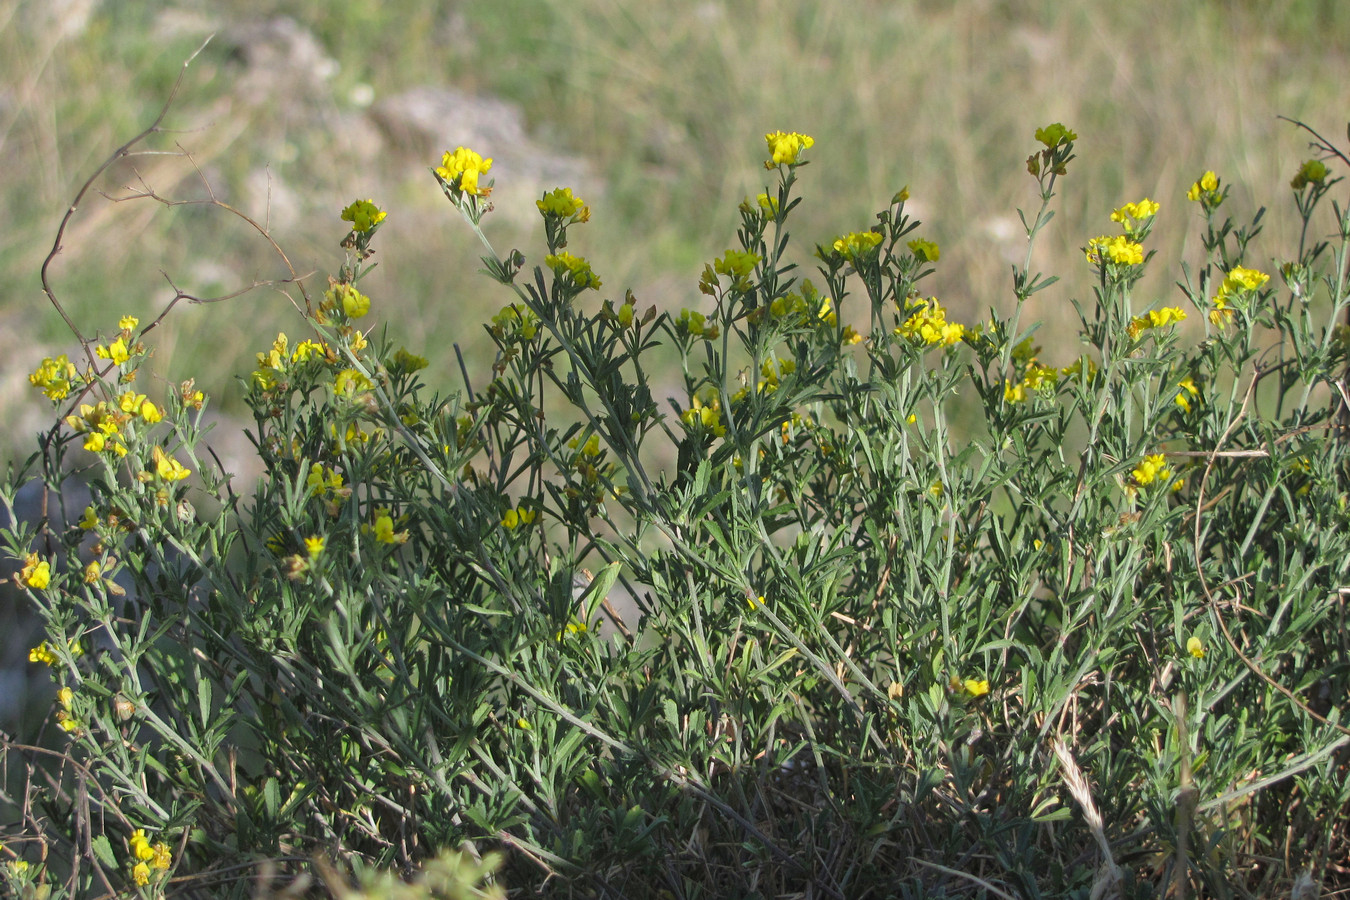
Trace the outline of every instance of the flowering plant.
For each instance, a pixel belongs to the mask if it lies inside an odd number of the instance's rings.
[[[137,386],[153,327],[129,318],[82,348],[87,366],[49,358],[30,379],[55,407],[54,425],[0,497],[16,523],[2,534],[46,637],[29,658],[52,674],[54,729],[2,746],[31,773],[5,834],[4,880],[21,895],[164,894],[194,886],[240,897],[250,889],[237,875],[267,858],[292,875],[319,851],[348,866],[412,870],[446,847],[502,850],[501,883],[523,892],[617,896],[926,895],[984,887],[1002,895],[1148,895],[1170,881],[1214,891],[1324,876],[1346,845],[1345,633],[1334,629],[1350,583],[1345,314],[1350,218],[1338,218],[1336,241],[1301,247],[1280,271],[1292,290],[1279,297],[1248,247],[1257,232],[1218,222],[1228,193],[1209,172],[1191,190],[1204,218],[1206,258],[1185,279],[1179,307],[1135,297],[1152,221],[1185,205],[1141,199],[1111,216],[1123,233],[1086,241],[1080,350],[1046,354],[1020,319],[1028,298],[1057,281],[1031,270],[1032,252],[1079,136],[1058,123],[1039,130],[1027,166],[1041,193],[1008,309],[976,322],[919,288],[941,258],[896,194],[871,227],[817,243],[813,278],[800,277],[787,232],[814,138],[780,131],[765,135],[771,184],[742,206],[737,242],[702,270],[699,305],[678,312],[605,297],[592,261],[568,249],[591,210],[566,187],[544,193],[545,253],[497,253],[487,235],[492,160],[460,146],[432,174],[486,249],[485,266],[505,300],[484,330],[496,361],[452,393],[430,362],[367,327],[387,314],[366,262],[386,212],[369,199],[344,209],[346,258],[319,298],[296,278],[303,341],[279,334],[245,382],[262,481],[234,487],[205,450],[205,394],[192,383]],[[1334,181],[1324,163],[1303,165],[1293,184],[1306,223]],[[14,517],[16,490],[34,476],[52,493],[40,522]],[[1272,834],[1286,841],[1286,869],[1256,866]],[[665,347],[678,356],[676,397],[656,370]]]

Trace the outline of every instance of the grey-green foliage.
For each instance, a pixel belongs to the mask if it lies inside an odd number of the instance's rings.
[[[809,167],[778,165],[762,201],[743,204],[738,246],[704,271],[699,315],[644,311],[635,298],[594,300],[573,245],[582,213],[549,219],[547,257],[489,251],[483,262],[510,302],[486,329],[498,362],[453,393],[414,356],[358,331],[366,258],[377,227],[348,235],[350,255],[322,300],[307,305],[317,344],[278,339],[247,383],[262,483],[240,499],[211,464],[192,387],[171,387],[162,423],[148,420],[120,380],[144,359],[146,332],[123,328],[130,351],[77,399],[110,403],[55,429],[15,486],[35,471],[52,489],[48,518],[4,533],[13,557],[51,560],[50,585],[20,575],[46,627],[54,680],[71,689],[38,751],[6,747],[38,767],[5,842],[34,863],[6,877],[87,896],[135,881],[135,828],[172,851],[172,868],[149,870],[147,891],[228,890],[220,873],[266,857],[300,866],[315,850],[408,874],[438,849],[470,840],[505,852],[504,884],[526,893],[638,897],[970,895],[987,884],[1013,896],[1085,896],[1107,871],[1126,896],[1152,896],[1180,877],[1213,894],[1271,891],[1344,847],[1346,648],[1340,616],[1348,574],[1347,449],[1341,429],[1348,220],[1337,211],[1333,239],[1297,248],[1282,289],[1223,282],[1251,259],[1259,221],[1241,231],[1220,219],[1221,191],[1204,200],[1206,258],[1183,272],[1187,327],[1131,295],[1145,262],[1094,244],[1091,297],[1078,303],[1084,346],[1044,352],[1019,322],[1024,301],[1052,280],[1032,271],[1030,250],[1073,159],[1073,134],[1046,129],[1031,164],[1042,195],[1010,313],[960,327],[918,289],[938,253],[909,245],[915,227],[899,194],[868,232],[818,246],[819,288],[799,278],[785,228]],[[440,185],[486,243],[483,201],[450,172]],[[662,345],[679,351],[683,394],[665,409],[666,377],[650,368]],[[1296,192],[1305,218],[1336,182],[1324,176]],[[62,500],[78,480],[92,495],[81,526]],[[81,448],[104,421],[127,452]],[[978,400],[979,420],[957,426],[949,413],[956,396]],[[1279,840],[1294,869],[1252,865]],[[199,475],[200,492],[175,479],[170,455]],[[1126,244],[1146,240],[1152,214],[1130,223]]]

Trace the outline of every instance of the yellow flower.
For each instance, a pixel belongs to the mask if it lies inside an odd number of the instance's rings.
[[[1188,375],[1178,382],[1178,387],[1182,389],[1177,393],[1174,403],[1186,413],[1190,413],[1192,409],[1190,398],[1199,396],[1199,389],[1196,385],[1192,376]]]
[[[1212,171],[1206,171],[1187,191],[1187,199],[1193,202],[1200,202],[1204,205],[1211,208],[1218,205],[1220,199],[1217,195],[1219,184],[1216,174]]]
[[[770,217],[777,217],[779,209],[779,202],[777,198],[765,193],[760,193],[757,197],[757,205]]]
[[[716,339],[720,333],[719,327],[714,323],[708,323],[705,316],[700,312],[689,309],[683,309],[677,319],[676,324],[677,332],[710,340]]]
[[[59,662],[58,658],[45,640],[38,645],[30,650],[28,658],[30,662],[42,663],[50,667],[55,667]]]
[[[327,297],[336,304],[340,303],[345,314],[351,319],[357,319],[363,317],[369,313],[371,302],[370,298],[360,292],[350,284],[342,283],[336,285],[326,293]]]
[[[136,829],[129,841],[133,856],[140,861],[148,861],[153,858],[154,852],[146,835],[143,829]]]
[[[125,363],[131,358],[124,339],[120,337],[111,344],[106,346],[100,344],[96,348],[96,355],[100,358],[107,359],[118,365]]]
[[[168,846],[162,842],[156,842],[153,849],[153,856],[151,860],[151,864],[153,868],[161,870],[167,870],[171,865],[172,861],[171,852]]]
[[[903,324],[894,330],[896,334],[925,346],[950,346],[961,341],[965,333],[965,328],[962,324],[946,322],[945,310],[935,298],[930,299],[910,307],[915,310]]]
[[[1122,225],[1126,233],[1133,232],[1135,225],[1156,215],[1160,208],[1160,204],[1145,198],[1137,203],[1127,203],[1112,213],[1111,220]]]
[[[1048,149],[1052,149],[1063,143],[1071,142],[1077,139],[1077,134],[1060,123],[1053,124],[1037,129],[1034,136],[1036,140],[1044,144]]]
[[[835,240],[832,244],[833,250],[839,254],[847,261],[856,262],[857,258],[876,248],[882,242],[882,235],[872,230],[860,233],[850,233]]]
[[[916,238],[908,243],[907,245],[918,260],[929,262],[938,262],[940,255],[940,250],[937,244],[934,242]]]
[[[1227,273],[1216,295],[1211,301],[1212,307],[1208,315],[1209,320],[1216,326],[1221,326],[1230,322],[1233,314],[1229,301],[1233,297],[1257,291],[1268,282],[1270,276],[1257,270],[1239,266]]]
[[[133,414],[138,414],[142,405],[146,400],[145,395],[132,392],[128,392],[119,397],[119,406],[122,411]]]
[[[321,536],[313,536],[305,539],[304,541],[307,553],[311,560],[315,559],[322,553],[325,548],[325,538]]]
[[[603,284],[592,270],[589,262],[582,257],[575,256],[568,252],[564,251],[558,254],[545,256],[545,262],[558,278],[569,277],[573,284],[579,289],[599,289]]]
[[[372,390],[373,385],[369,378],[357,369],[344,369],[335,376],[334,383],[334,393],[345,395],[352,395]]]
[[[138,318],[128,315],[119,319],[118,325],[119,329],[126,331],[130,331],[136,328],[139,323]]]
[[[965,679],[962,683],[962,688],[970,697],[975,698],[988,694],[990,690],[990,686],[988,680],[984,679]]]
[[[154,476],[164,481],[178,481],[187,478],[191,473],[189,469],[184,466],[172,457],[167,455],[161,447],[157,446],[151,451],[155,466]]]
[[[19,574],[20,580],[29,587],[40,590],[48,587],[50,583],[51,573],[48,561],[40,559],[36,553],[28,553],[25,559],[25,563]]]
[[[764,135],[771,158],[765,162],[765,169],[771,169],[785,164],[791,166],[798,164],[798,158],[801,152],[813,146],[814,138],[796,132],[788,133],[778,131]]]
[[[133,868],[133,879],[138,886],[144,886],[148,884],[150,877],[150,867],[144,862],[138,862]]]
[[[1151,310],[1143,316],[1133,318],[1127,328],[1128,333],[1131,339],[1135,339],[1145,330],[1163,327],[1183,321],[1187,318],[1186,313],[1178,307]]]
[[[573,196],[571,188],[561,187],[544,194],[543,198],[535,203],[544,216],[551,216],[564,219],[570,218],[582,210],[584,216],[588,216],[583,199]]]
[[[147,399],[140,406],[139,413],[144,422],[148,424],[153,424],[161,421],[163,417],[161,412],[153,402]]]
[[[1092,238],[1085,252],[1088,262],[1094,265],[1100,265],[1105,258],[1116,265],[1138,265],[1144,262],[1143,246],[1122,235],[1112,237],[1104,236]]]
[[[536,519],[536,510],[521,506],[507,510],[501,521],[501,525],[508,530],[514,530],[519,527],[528,526]]]
[[[491,169],[493,159],[485,159],[475,152],[464,147],[458,147],[453,153],[448,151],[444,153],[442,163],[435,171],[446,183],[457,187],[466,194],[486,196],[491,192],[491,186],[480,186],[479,179]]]
[[[359,234],[365,233],[370,231],[386,218],[386,212],[378,208],[373,200],[356,200],[341,212],[341,220],[352,223],[352,231]]]
[[[1222,295],[1218,295],[1212,299],[1212,307],[1208,314],[1209,321],[1215,326],[1222,327],[1228,324],[1232,321],[1233,311],[1228,305],[1227,299]]]
[[[714,260],[714,271],[719,274],[726,275],[737,280],[746,278],[753,270],[755,266],[760,260],[759,256],[749,251],[738,251],[728,249],[722,257]]]
[[[752,599],[747,598],[747,603],[751,611],[755,611],[761,607],[766,606],[766,600],[764,595],[760,595]]]
[[[77,369],[64,353],[56,358],[45,358],[36,370],[28,376],[30,383],[42,389],[43,393],[52,401],[58,401],[68,396],[72,385],[78,380]]]
[[[1135,487],[1142,487],[1155,483],[1164,483],[1171,479],[1172,473],[1163,454],[1151,454],[1145,456],[1130,474],[1130,486]]]
[[[1303,163],[1299,171],[1291,182],[1291,187],[1297,191],[1301,191],[1309,184],[1321,184],[1329,173],[1325,164],[1319,160],[1313,159]]]
[[[81,519],[78,523],[79,527],[85,530],[91,530],[98,526],[98,518],[93,506],[87,506]]]
[[[377,542],[387,544],[402,544],[407,542],[409,536],[406,531],[395,532],[392,516],[387,509],[376,510],[376,516],[372,534]]]
[[[292,352],[291,359],[295,362],[302,362],[312,358],[327,358],[328,348],[324,343],[312,339],[308,339],[299,343]]]
[[[1186,649],[1189,654],[1198,659],[1204,658],[1206,654],[1205,648],[1201,640],[1196,636],[1192,636],[1187,640]]]

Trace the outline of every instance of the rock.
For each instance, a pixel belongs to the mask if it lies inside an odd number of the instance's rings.
[[[585,161],[577,157],[558,154],[529,136],[523,112],[517,105],[499,99],[471,94],[451,88],[422,86],[376,101],[369,112],[393,146],[425,160],[428,166],[439,164],[442,153],[464,145],[494,160],[490,174],[497,184],[497,209],[506,215],[534,220],[537,214],[532,201],[546,191],[562,185],[570,187],[592,204],[602,191],[602,184]]]

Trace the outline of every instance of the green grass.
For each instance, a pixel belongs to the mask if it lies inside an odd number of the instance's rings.
[[[158,149],[188,148],[221,197],[260,219],[267,214],[260,171],[297,199],[296,215],[273,228],[276,238],[316,289],[339,262],[337,210],[354,196],[373,196],[390,211],[379,268],[367,284],[393,336],[428,354],[452,386],[451,341],[478,344],[477,324],[507,298],[474,274],[479,248],[436,193],[423,159],[394,147],[372,167],[353,168],[351,141],[335,123],[356,111],[346,99],[355,84],[369,83],[380,97],[420,84],[449,84],[519,102],[540,141],[591,161],[608,185],[575,249],[590,254],[613,297],[632,284],[642,302],[693,306],[700,265],[733,243],[737,201],[762,189],[762,133],[779,127],[815,135],[805,217],[818,230],[798,233],[800,258],[809,264],[810,242],[871,225],[873,212],[904,184],[944,256],[927,288],[968,322],[1011,302],[1009,261],[1021,254],[1015,208],[1031,204],[1032,184],[1023,167],[1035,125],[1059,119],[1079,132],[1080,161],[1061,187],[1060,214],[1038,248],[1038,269],[1083,273],[1040,294],[1029,314],[1055,324],[1070,298],[1090,291],[1079,247],[1108,228],[1111,208],[1147,195],[1164,203],[1154,247],[1195,261],[1199,219],[1181,194],[1206,167],[1233,183],[1237,210],[1278,193],[1306,152],[1304,136],[1275,116],[1286,114],[1338,135],[1350,62],[1326,36],[1347,31],[1350,14],[1334,3],[1181,3],[1124,16],[1096,4],[758,2],[639,4],[609,0],[515,0],[436,12],[408,0],[343,7],[306,0],[233,3],[235,20],[286,13],[311,30],[340,65],[326,97],[306,103],[302,117],[276,96],[249,105],[231,93],[240,73],[214,4],[182,2],[204,25],[167,36],[156,4],[100,5],[85,31],[58,42],[25,0],[0,39],[0,81],[12,87],[4,123],[0,196],[13,226],[0,237],[0,305],[21,312],[35,342],[23,366],[70,342],[43,298],[36,274],[62,210],[80,183],[114,147],[152,120],[185,59],[215,21],[223,32],[194,64],[167,123],[188,133],[158,136]],[[280,273],[258,236],[214,210],[156,208],[146,201],[111,206],[95,195],[84,206],[54,271],[58,296],[84,328],[109,327],[123,311],[150,316],[171,296],[160,270],[193,293],[227,292]],[[227,303],[185,310],[169,319],[157,364],[172,378],[195,377],[218,392],[279,329],[302,327],[283,297],[265,289]],[[203,195],[197,175],[183,159],[145,160],[157,190],[177,198]],[[539,245],[500,217],[487,226],[502,247]],[[1177,294],[1160,265],[1140,296],[1175,302]],[[1290,233],[1293,204],[1268,216],[1270,247]],[[128,182],[125,170],[99,184],[111,194]]]

